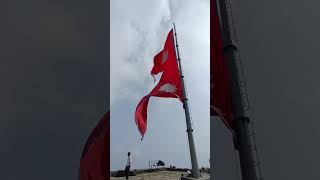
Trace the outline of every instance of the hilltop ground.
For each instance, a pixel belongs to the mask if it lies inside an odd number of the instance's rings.
[[[163,170],[164,171],[151,172],[147,172],[139,174],[138,174],[135,176],[130,176],[129,179],[132,180],[179,180],[182,173],[185,177],[187,174],[186,172],[173,171]],[[124,177],[110,177],[110,180],[123,180],[126,178]],[[201,173],[203,178],[208,178],[210,177],[208,173]]]

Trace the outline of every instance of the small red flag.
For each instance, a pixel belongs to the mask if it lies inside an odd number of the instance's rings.
[[[211,39],[211,45],[210,49],[211,53],[210,72],[210,116],[220,116],[226,126],[232,131],[233,135],[235,135],[234,130],[234,124],[232,108],[232,104],[229,73],[227,67],[227,62],[224,56],[223,51],[222,36],[220,31],[220,27],[219,18],[216,11],[215,3],[213,3],[213,8],[211,8]]]
[[[102,118],[94,129],[91,133],[88,138],[81,156],[80,165],[79,176],[79,180],[104,180],[109,179],[110,163],[109,165],[110,159],[110,133],[109,122],[110,114],[108,111]]]
[[[143,138],[147,128],[147,108],[149,100],[151,96],[170,98],[179,98],[183,102],[183,97],[182,93],[181,82],[179,74],[179,70],[177,62],[174,44],[173,30],[171,30],[168,35],[163,50],[154,57],[154,65],[151,71],[152,76],[156,75],[161,72],[163,72],[159,82],[153,89],[149,94],[142,98],[137,107],[135,113],[135,121],[138,128]]]

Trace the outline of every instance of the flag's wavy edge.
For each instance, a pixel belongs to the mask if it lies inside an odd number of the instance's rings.
[[[171,29],[167,36],[163,50],[156,54],[153,61],[154,65],[151,71],[151,74],[155,81],[155,75],[162,73],[160,80],[150,93],[142,98],[138,104],[136,108],[135,115],[134,119],[137,127],[142,137],[141,140],[143,139],[147,129],[147,107],[151,96],[158,97],[177,98],[181,101],[183,101],[181,82],[179,72],[179,68],[177,62],[173,33],[173,29]],[[173,85],[176,89],[172,92],[161,90],[161,86],[167,83]]]
[[[110,110],[103,115],[103,116],[88,137],[85,144],[80,160],[80,165],[78,179],[81,180],[104,180],[109,178],[110,166],[110,123],[109,125],[110,119]]]

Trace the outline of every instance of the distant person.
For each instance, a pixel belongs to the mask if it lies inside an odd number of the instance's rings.
[[[131,156],[130,158],[131,153],[129,152],[128,151],[127,165],[126,163],[125,171],[125,175],[127,180],[129,179],[128,176],[129,178],[129,174],[131,163]]]
[[[205,171],[206,171],[204,167],[203,166],[200,170],[200,173],[205,173]]]

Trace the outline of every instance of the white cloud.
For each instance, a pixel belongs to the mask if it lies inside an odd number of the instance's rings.
[[[158,46],[164,41],[163,35],[168,31],[168,27],[163,27],[163,24],[168,22],[170,17],[170,13],[167,1],[150,1],[146,0],[137,2],[129,1],[111,1],[111,105],[118,99],[129,98],[131,93],[126,87],[128,83],[133,82],[141,86],[145,83],[145,80],[152,80],[150,77],[150,72],[153,61],[153,57],[157,52],[161,50],[162,46]],[[150,84],[153,81],[149,81]]]

